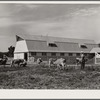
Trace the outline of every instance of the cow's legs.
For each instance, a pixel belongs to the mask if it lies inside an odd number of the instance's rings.
[[[5,68],[5,63],[4,66]]]
[[[57,64],[57,69],[61,69],[61,65],[59,64]]]
[[[11,67],[14,67],[14,61],[11,62]]]
[[[65,63],[61,63],[62,68],[64,71],[65,67]]]
[[[49,67],[50,69],[50,65],[49,63]]]
[[[49,61],[49,69],[51,66],[51,61]]]
[[[64,63],[63,69],[67,68],[66,67],[66,64]]]
[[[20,65],[20,63],[18,63],[18,68]]]

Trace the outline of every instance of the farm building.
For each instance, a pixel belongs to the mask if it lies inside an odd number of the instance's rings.
[[[21,35],[16,35],[16,45],[14,53],[14,59],[21,58],[23,58],[27,60],[27,61],[31,61],[35,59],[33,58],[42,58],[44,60],[48,60],[50,58],[59,58],[61,57],[66,59],[68,63],[75,63],[75,58],[80,56],[81,51],[85,51],[84,52],[87,57],[90,53],[92,49],[97,48],[98,48],[98,44],[96,44],[94,40],[80,39],[64,38],[57,37],[45,36],[31,35],[27,35],[19,34]]]

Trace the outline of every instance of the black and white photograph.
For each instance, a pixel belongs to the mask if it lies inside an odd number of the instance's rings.
[[[100,90],[100,3],[96,4],[86,3],[85,4],[79,3],[68,3],[62,4],[50,3],[23,3],[25,2],[17,3],[0,3],[0,89],[5,89],[9,90],[13,89],[38,90],[59,90],[57,89],[64,90]]]

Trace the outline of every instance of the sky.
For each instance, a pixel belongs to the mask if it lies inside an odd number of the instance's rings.
[[[15,46],[16,42],[15,36],[17,33],[20,34],[38,35],[42,35],[47,36],[45,35],[51,36],[69,38],[90,39],[95,40],[96,43],[100,43],[100,4],[35,4],[31,3],[25,4],[19,3],[7,4],[0,3],[0,52],[3,52],[8,51],[8,47],[12,45],[13,46]]]

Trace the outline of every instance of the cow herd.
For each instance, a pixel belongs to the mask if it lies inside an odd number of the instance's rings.
[[[48,67],[51,68],[53,66],[57,66],[57,68],[64,69],[66,65],[66,59],[62,58],[57,59],[51,58],[47,61],[48,63]],[[42,63],[43,61],[40,57],[39,59],[38,57],[37,62],[38,65]]]
[[[51,57],[48,61],[48,67],[51,68],[51,66],[58,66],[56,67],[64,69],[66,65],[66,60],[63,58],[56,59],[52,58]],[[16,65],[20,67],[23,66],[24,68],[27,64],[27,61],[24,59],[15,59],[11,60],[11,64],[10,62],[11,67],[15,67]],[[41,58],[40,59],[39,57],[36,61],[36,64],[39,65],[44,62],[43,61]],[[8,60],[6,60],[5,65],[7,61]],[[2,61],[3,61],[3,60],[2,59]],[[3,63],[2,64],[3,66]]]
[[[55,66],[60,69],[65,69],[67,65],[66,59],[62,58],[54,59],[56,58],[49,58],[47,62],[49,68],[52,68],[50,67]],[[20,67],[23,66],[24,68],[27,64],[27,61],[24,59],[14,59],[12,60],[11,61],[10,66],[13,67],[16,65]],[[8,58],[9,57],[5,56],[4,57],[0,59],[0,65],[4,65],[5,66],[7,62]],[[44,62],[41,58],[37,58],[36,60],[36,64],[39,65]],[[79,66],[77,65],[82,64],[82,58],[76,58],[76,65]],[[87,61],[86,59],[85,62]]]
[[[67,65],[67,63],[66,59],[62,58],[54,59],[55,58],[50,58],[48,61],[48,65],[50,69],[52,66],[55,66],[59,69],[66,69]],[[76,58],[76,65],[77,67],[80,63],[81,67],[81,69],[85,69],[82,67],[85,67],[85,63],[87,62],[87,59],[83,60],[82,58]],[[40,58],[37,59],[37,64],[40,64],[44,61]]]

